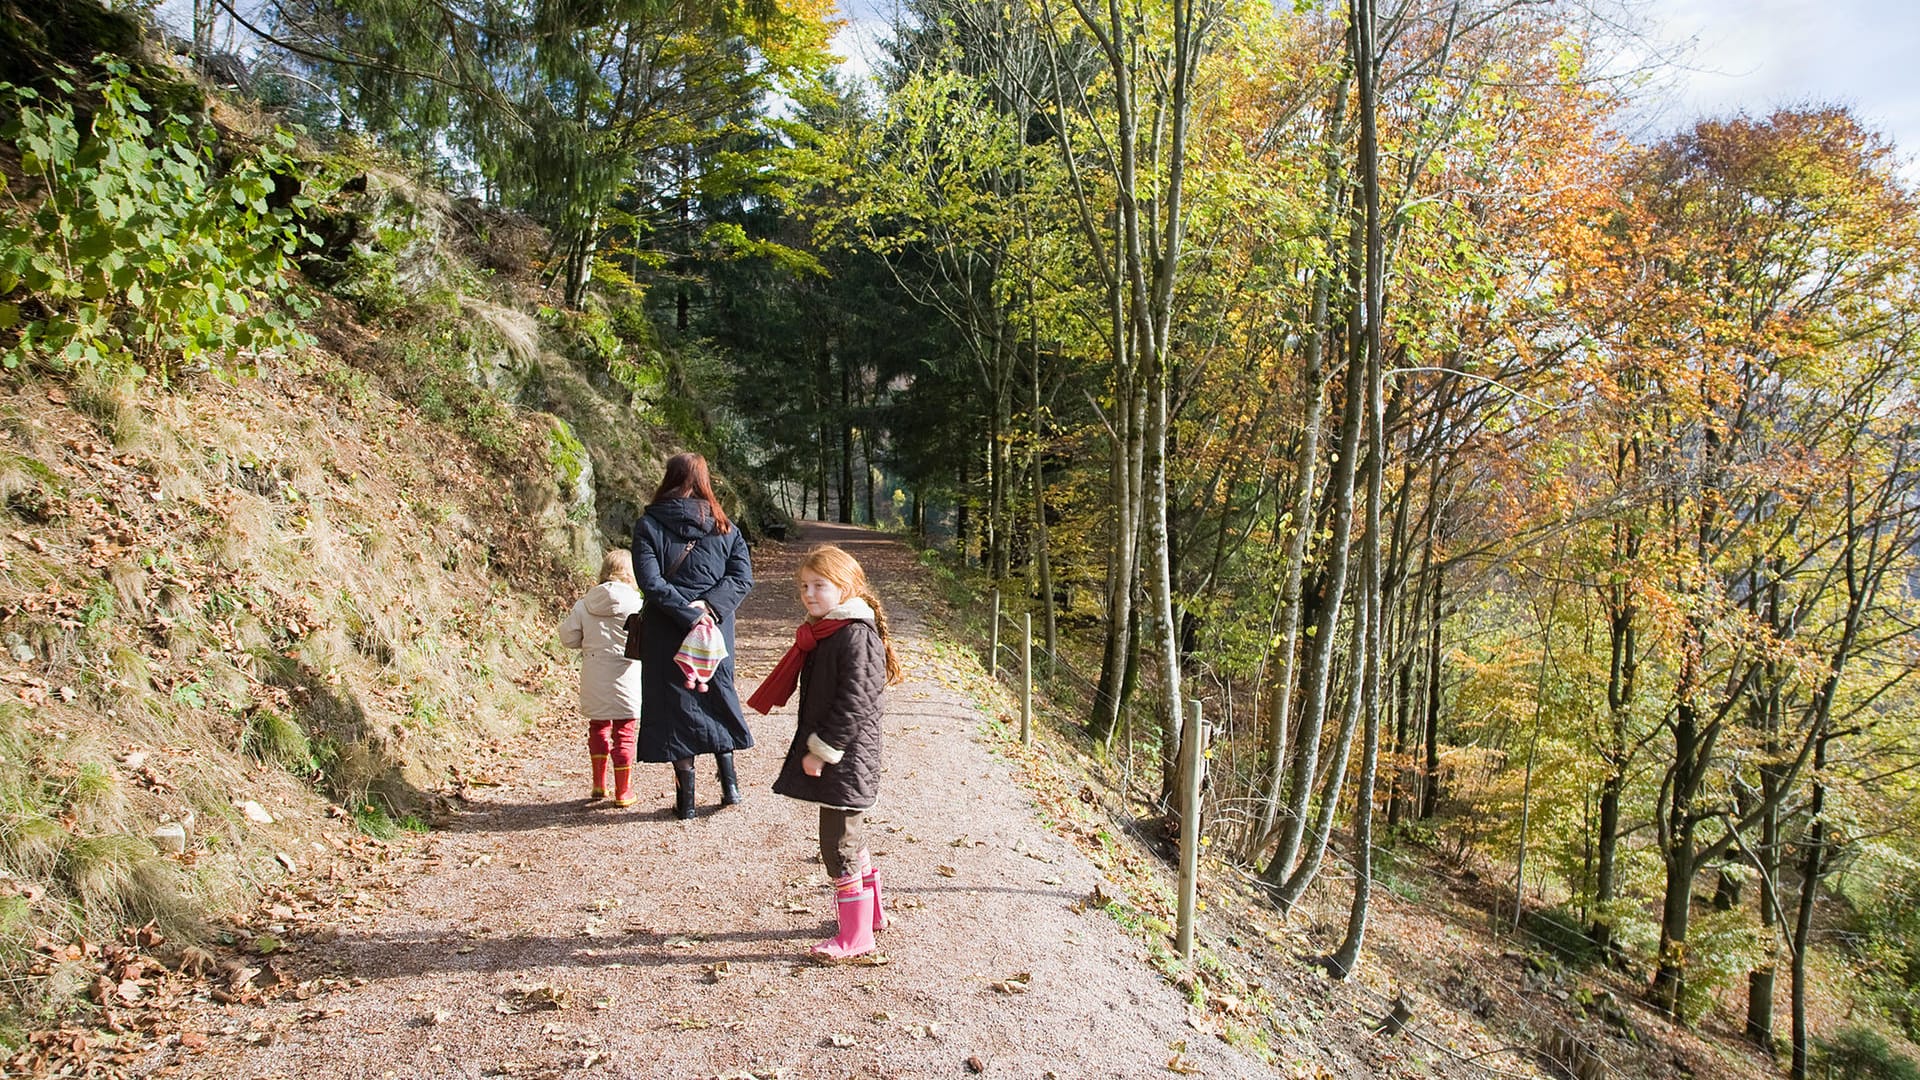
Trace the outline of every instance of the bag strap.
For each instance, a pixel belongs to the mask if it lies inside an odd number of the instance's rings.
[[[663,576],[668,578],[681,567],[698,542],[697,540],[688,541],[679,556]]]

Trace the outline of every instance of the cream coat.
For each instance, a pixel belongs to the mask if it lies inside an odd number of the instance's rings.
[[[580,649],[583,655],[580,688],[580,713],[588,719],[627,719],[640,717],[642,696],[641,663],[625,658],[625,619],[642,608],[642,595],[632,586],[612,580],[596,586],[577,603],[559,629],[560,642],[568,648]]]

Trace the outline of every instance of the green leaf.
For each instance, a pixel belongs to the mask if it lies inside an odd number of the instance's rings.
[[[0,330],[10,329],[20,322],[20,309],[17,304],[9,303],[0,303]]]

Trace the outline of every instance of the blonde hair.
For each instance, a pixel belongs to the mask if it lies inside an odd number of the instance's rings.
[[[599,582],[617,581],[637,586],[631,553],[625,549],[611,549],[604,555],[598,577]]]
[[[889,684],[901,682],[903,674],[892,645],[889,623],[882,604],[873,590],[862,567],[854,557],[843,549],[833,545],[819,545],[809,550],[795,573],[796,582],[804,573],[812,572],[838,586],[844,598],[859,597],[874,610],[875,624],[883,643]]]

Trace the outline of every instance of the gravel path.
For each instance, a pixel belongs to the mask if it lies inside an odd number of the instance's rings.
[[[1103,914],[1079,909],[1100,873],[1064,839],[1047,830],[983,727],[973,702],[941,680],[907,581],[921,570],[904,546],[866,530],[810,523],[797,543],[764,543],[754,553],[759,587],[741,610],[738,641],[743,692],[773,666],[800,612],[788,583],[806,543],[832,540],[855,551],[888,601],[908,679],[890,693],[882,802],[868,820],[895,921],[880,937],[885,963],[826,966],[804,960],[806,947],[829,933],[832,901],[817,854],[814,809],[768,790],[792,731],[793,706],[754,720],[757,748],[738,754],[745,804],[719,811],[709,758],[700,763],[700,818],[686,823],[670,818],[671,772],[663,765],[637,771],[638,806],[626,811],[583,808],[585,752],[575,724],[555,723],[525,738],[524,752],[445,830],[434,834],[418,868],[398,878],[398,902],[371,922],[326,927],[287,958],[308,976],[331,970],[325,993],[256,1007],[207,1005],[202,1030],[253,1032],[190,1051],[173,1047],[157,1066],[170,1076],[374,1078],[524,1076],[803,1078],[986,1077],[1134,1078],[1164,1075],[1177,1052],[1199,1076],[1270,1076],[1258,1063],[1187,1027],[1183,1000],[1139,959],[1142,950]]]

